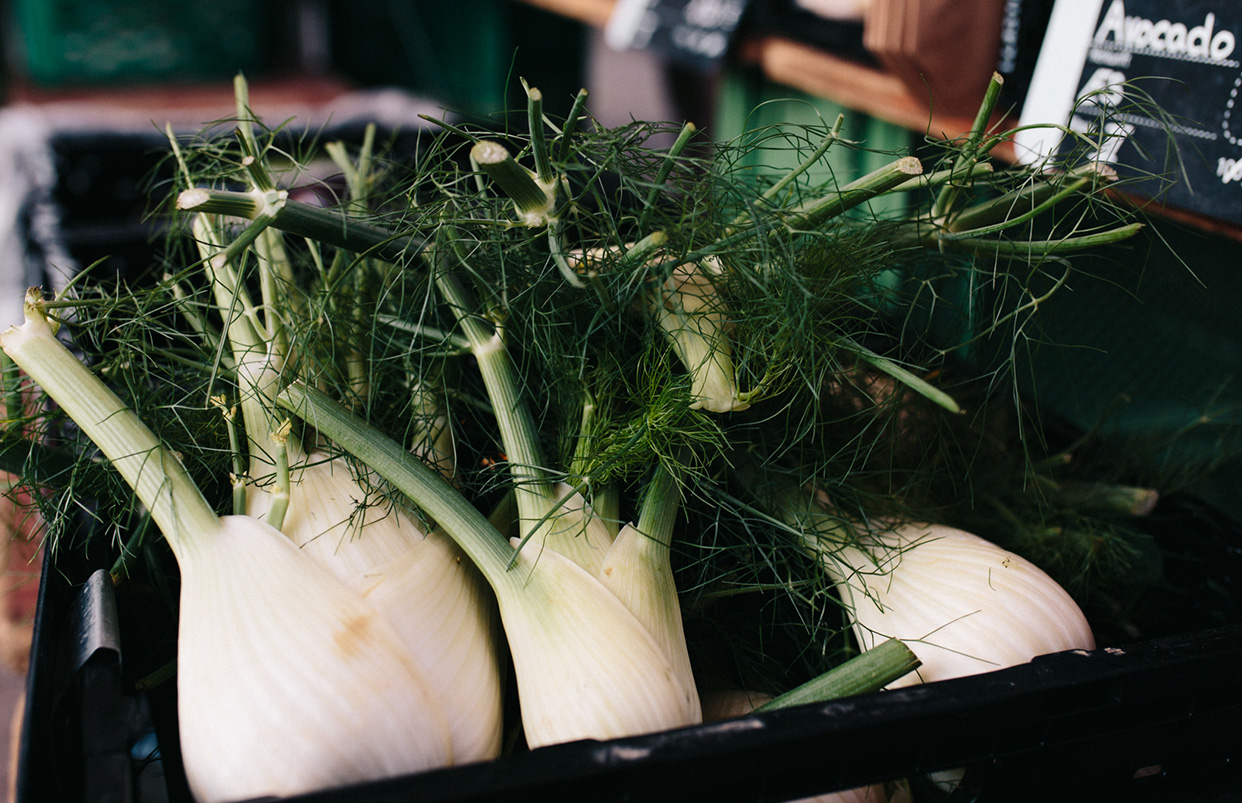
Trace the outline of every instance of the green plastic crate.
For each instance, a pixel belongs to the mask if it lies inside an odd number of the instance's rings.
[[[719,84],[713,134],[716,140],[755,138],[780,126],[817,126],[826,129],[835,122],[839,114],[846,114],[841,136],[861,144],[860,148],[839,147],[830,149],[818,166],[807,173],[814,182],[834,181],[842,186],[892,162],[896,154],[910,153],[915,137],[909,130],[827,100],[769,81],[754,70],[732,69],[724,73]],[[811,142],[800,155],[791,148],[786,161],[782,164],[779,151],[767,146],[749,162],[750,166],[780,174],[794,168],[815,144]],[[886,195],[867,204],[870,212],[879,215],[900,211],[908,201],[897,195]]]
[[[158,0],[15,0],[13,7],[18,52],[12,69],[40,85],[86,84],[95,85],[226,78],[239,72],[257,72],[262,60],[262,38],[266,5],[252,0],[214,0],[210,3],[168,3]]]
[[[347,4],[334,4],[330,21],[333,70],[362,85],[395,86],[414,92],[458,114],[489,119],[496,125],[523,126],[522,114],[505,120],[503,113],[527,108],[520,78],[543,92],[546,112],[554,117],[567,113],[575,93],[584,86],[582,64],[584,28],[578,21],[513,0],[352,0]]]

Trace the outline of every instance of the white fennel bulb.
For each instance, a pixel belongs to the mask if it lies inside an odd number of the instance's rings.
[[[289,503],[280,529],[305,555],[336,576],[389,621],[413,657],[446,716],[456,763],[488,760],[500,755],[503,713],[501,659],[493,599],[465,554],[441,533],[426,534],[414,515],[390,494],[382,492],[383,481],[365,466],[355,469],[347,460],[316,449],[305,455],[292,448],[300,463],[290,471]],[[274,494],[255,488],[247,496],[248,512],[257,519],[265,516]]]
[[[638,525],[626,524],[612,541],[598,568],[583,567],[586,573],[595,576],[601,588],[597,592],[587,580],[566,569],[555,568],[562,555],[555,554],[552,573],[564,572],[562,583],[572,577],[599,600],[583,610],[586,616],[599,616],[603,625],[615,624],[634,643],[623,648],[642,661],[624,669],[635,678],[621,682],[646,684],[662,693],[672,690],[670,699],[653,698],[652,712],[661,718],[644,723],[639,720],[609,722],[607,717],[599,717],[600,734],[626,735],[696,723],[703,717],[686,643],[679,600],[670,559],[671,541],[681,495],[672,474],[660,467],[643,495]],[[531,712],[541,744],[567,740],[566,724],[554,722],[537,711]],[[552,550],[545,548],[543,554],[536,554],[534,571],[548,571],[542,564]],[[586,511],[587,524],[600,523],[582,500],[573,509]],[[614,692],[598,697],[610,710],[625,698],[609,698]],[[529,741],[531,724],[525,721],[529,695],[522,698],[523,714]],[[616,611],[609,597],[615,597],[630,615]],[[660,660],[647,654],[649,642],[658,647]],[[640,713],[642,704],[629,703]],[[539,694],[538,705],[544,705],[543,694]]]
[[[577,564],[551,549],[523,549],[516,554],[517,563],[504,581],[513,593],[497,589],[504,629],[509,642],[518,686],[522,722],[527,742],[531,748],[583,739],[612,739],[696,724],[702,720],[697,692],[674,667],[663,646],[619,598]]]
[[[450,539],[435,531],[427,535],[405,506],[381,491],[382,481],[370,471],[368,481],[360,481],[348,461],[313,450],[291,474],[288,508],[280,530],[309,558],[332,573],[388,619],[414,657],[449,721],[456,763],[486,760],[499,756],[503,714],[501,657],[495,619],[495,604],[473,565]],[[253,488],[246,498],[250,515],[260,519],[266,512],[273,494]]]
[[[271,521],[308,557],[333,574],[389,620],[412,655],[447,718],[455,762],[483,761],[499,755],[502,722],[501,665],[493,602],[481,590],[479,579],[460,551],[441,536],[429,537],[411,512],[388,493],[375,473],[317,447],[307,451],[286,433],[274,401],[284,363],[275,339],[250,316],[230,313],[235,307],[254,308],[237,280],[221,235],[203,215],[195,217],[195,229],[234,356],[249,447],[251,481],[245,497],[246,513],[253,518]],[[419,393],[418,416],[432,418],[431,393]],[[438,468],[449,470],[449,466],[436,455]]]
[[[203,534],[177,553],[182,576],[178,638],[178,711],[182,757],[191,791],[200,803],[266,796],[286,796],[450,765],[454,760],[449,725],[428,681],[400,637],[379,612],[296,549],[289,540],[268,525],[246,516],[225,516],[217,532]]]
[[[1029,561],[974,534],[942,525],[904,524],[889,530],[876,530],[863,534],[855,545],[836,548],[819,543],[823,566],[833,579],[853,617],[853,632],[864,650],[890,637],[905,641],[921,662],[918,671],[894,683],[896,687],[980,673],[1024,663],[1039,655],[1074,649],[1093,649],[1095,640],[1082,610],[1059,584]]]

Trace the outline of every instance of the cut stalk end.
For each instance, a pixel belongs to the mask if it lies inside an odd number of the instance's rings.
[[[514,203],[518,213],[526,225],[533,227],[545,225],[551,220],[555,202],[554,192],[542,185],[531,172],[517,163],[504,145],[494,140],[482,140],[471,148],[471,158]]]

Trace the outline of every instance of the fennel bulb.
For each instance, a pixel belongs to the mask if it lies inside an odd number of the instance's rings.
[[[697,692],[673,666],[671,657],[635,613],[599,580],[598,572],[613,541],[610,529],[577,492],[548,478],[536,429],[501,330],[466,312],[475,306],[450,261],[451,247],[431,252],[437,288],[456,315],[484,382],[508,461],[521,536],[510,543],[444,479],[382,433],[364,424],[335,402],[297,382],[281,392],[280,403],[313,423],[321,433],[358,457],[431,516],[471,558],[494,591],[513,663],[526,741],[532,748],[566,741],[617,738],[693,724],[701,720]]]
[[[519,693],[521,716],[527,742],[531,748],[583,739],[610,739],[659,731],[699,723],[701,714],[697,692],[674,667],[664,648],[638,618],[615,594],[573,561],[550,549],[516,551],[516,566],[506,574],[502,585],[512,593],[496,588],[504,629],[510,646]]]
[[[291,473],[290,502],[280,531],[308,557],[340,579],[388,621],[412,655],[446,717],[453,746],[454,764],[486,760],[500,755],[502,732],[502,662],[493,600],[474,566],[458,547],[440,531],[426,532],[401,503],[374,490],[381,482],[372,472],[371,485],[359,480],[346,460],[315,450]],[[266,511],[272,494],[253,488],[247,497],[250,515],[259,519]]]
[[[304,553],[359,594],[396,628],[446,715],[456,762],[484,761],[500,755],[502,723],[501,662],[494,618],[494,604],[482,590],[478,575],[457,547],[440,535],[428,536],[409,510],[382,492],[379,478],[320,447],[305,450],[276,419],[275,396],[285,361],[278,349],[279,339],[268,333],[274,324],[260,325],[253,316],[228,314],[233,308],[254,309],[231,267],[235,255],[212,223],[202,214],[193,219],[200,250],[211,277],[218,310],[224,320],[237,369],[249,450],[251,483],[246,490],[246,512],[250,517],[272,521]]]
[[[654,710],[663,718],[664,724],[636,724],[622,727],[641,727],[638,733],[697,723],[702,720],[701,705],[686,643],[679,600],[670,559],[670,544],[679,503],[679,490],[673,476],[661,466],[645,493],[640,509],[639,525],[627,524],[610,543],[598,569],[582,568],[599,581],[602,591],[597,593],[601,600],[614,595],[629,613],[630,617],[593,607],[588,609],[593,616],[597,610],[603,624],[616,616],[617,625],[638,641],[625,649],[637,657],[644,654],[648,645],[638,634],[638,630],[646,632],[659,650],[662,661],[652,658],[637,666],[642,678],[664,693],[665,665],[672,674],[672,699],[659,702]],[[557,731],[564,725],[547,726],[540,722],[537,737],[548,743],[569,740]],[[555,554],[554,567],[561,556],[545,542],[544,551],[536,550],[534,571],[547,570],[538,565],[551,553]],[[529,704],[525,696],[522,700],[525,724],[525,708]],[[584,501],[582,509],[590,512]]]
[[[864,650],[889,637],[906,642],[922,663],[918,671],[890,685],[898,687],[979,673],[1024,663],[1039,655],[1068,650],[1095,648],[1093,634],[1080,608],[1063,588],[1034,564],[974,534],[946,526],[930,524],[904,524],[889,530],[864,532],[857,543],[836,547],[820,541],[816,545],[823,567],[835,583],[853,618],[853,632]]]
[[[180,462],[121,400],[55,337],[37,290],[27,292],[25,323],[0,333],[0,347],[53,399],[100,449],[129,484],[167,540],[181,568],[177,689],[183,764],[194,796],[202,803],[272,795],[283,796],[429,769],[451,763],[455,757],[445,716],[408,648],[376,609],[308,557],[272,526],[248,516],[217,516]]]
[[[242,516],[225,516],[216,532],[192,533],[177,554],[182,577],[177,659],[178,712],[183,763],[195,800],[207,803],[271,795],[286,796],[445,766],[454,762],[451,733],[444,711],[406,644],[380,613],[303,554],[282,534],[260,521]]]

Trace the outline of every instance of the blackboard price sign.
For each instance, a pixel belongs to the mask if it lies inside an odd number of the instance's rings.
[[[1114,165],[1124,178],[1164,175],[1166,182],[1142,182],[1132,185],[1139,193],[1158,190],[1168,204],[1234,222],[1242,222],[1242,50],[1242,4],[1224,0],[1056,0],[1015,137],[1018,158],[1032,163],[1054,156],[1067,146],[1064,134],[1046,124],[1066,125],[1096,143],[1092,157]]]
[[[726,54],[747,6],[747,0],[618,0],[604,32],[606,44],[618,50],[637,49],[654,51],[691,66],[709,68],[717,64]]]

